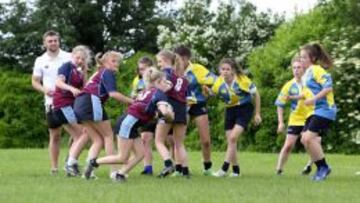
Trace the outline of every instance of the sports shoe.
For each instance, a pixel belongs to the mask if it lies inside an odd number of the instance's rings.
[[[214,174],[214,173],[211,168],[210,169],[204,170],[203,171],[203,175],[206,176],[213,176]]]
[[[85,178],[85,179],[89,180],[90,179],[93,172],[95,168],[93,165],[93,160],[90,160],[89,164],[88,162],[84,170],[84,174],[83,174]]]
[[[360,176],[360,171],[359,171],[354,174]]]
[[[234,178],[242,176],[240,175],[242,174],[235,173],[231,173],[229,176],[229,178]]]
[[[174,171],[174,167],[172,166],[168,166],[170,167],[165,167],[158,176],[159,178],[163,178],[173,173]]]
[[[122,183],[126,181],[126,179],[125,175],[118,173],[116,173],[116,175],[114,179],[112,180],[119,183]]]
[[[226,172],[221,169],[219,170],[213,174],[213,176],[218,177],[225,177],[226,176]]]
[[[318,169],[315,174],[312,178],[312,180],[316,181],[320,181],[325,180],[327,176],[331,173],[331,168],[328,166],[323,166],[319,168]]]
[[[171,175],[170,177],[181,177],[183,174],[182,173],[178,171],[174,171]]]
[[[78,164],[75,164],[71,165],[66,165],[65,167],[67,176],[70,177],[80,176],[80,173]]]
[[[312,170],[311,165],[306,165],[302,171],[301,170],[301,175],[309,175],[310,174]]]
[[[278,176],[283,175],[283,170],[279,169],[276,170],[276,175],[280,175]]]

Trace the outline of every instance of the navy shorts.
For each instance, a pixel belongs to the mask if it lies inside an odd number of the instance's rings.
[[[198,104],[194,104],[190,106],[189,105],[188,114],[192,117],[197,117],[199,116],[208,114],[208,111],[206,107],[206,103],[196,103]]]
[[[140,132],[146,132],[155,133],[157,122],[157,120],[153,120],[151,121],[150,121],[146,123],[140,128]]]
[[[65,124],[73,123],[77,123],[78,122],[73,109],[72,106],[66,106],[59,109],[51,109],[46,113],[46,117],[47,123],[49,128],[52,129],[58,128]]]
[[[187,111],[187,107],[186,103],[183,103],[178,101],[171,98],[168,98],[168,101],[171,106],[172,106],[174,113],[174,117],[175,117],[173,122],[171,123],[178,124],[187,124],[187,114],[186,109]]]
[[[140,136],[139,129],[143,124],[139,119],[129,114],[124,114],[118,118],[115,125],[113,129],[115,135],[119,136],[120,138],[129,139],[135,139],[139,137]]]
[[[325,135],[327,130],[329,129],[330,125],[333,121],[329,119],[319,116],[315,115],[311,115],[313,116],[308,117],[305,123],[305,125],[303,129],[303,133],[304,132],[308,130],[312,132],[317,133],[320,135]]]
[[[252,104],[250,103],[247,104],[239,105],[231,107],[226,108],[225,115],[225,130],[232,130],[236,123],[237,124],[241,126],[245,129],[246,129],[248,125],[251,120],[253,114],[254,108]]]
[[[305,126],[288,126],[287,131],[288,136],[289,134],[294,135],[300,135],[304,127]]]
[[[103,106],[99,97],[91,94],[85,93],[75,98],[74,107],[75,114],[79,121],[79,122],[88,121],[95,121],[95,122],[108,120],[108,117]]]

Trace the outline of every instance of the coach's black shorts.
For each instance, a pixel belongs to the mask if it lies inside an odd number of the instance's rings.
[[[313,116],[308,117],[305,123],[305,125],[303,129],[303,133],[304,132],[308,130],[312,132],[317,133],[320,135],[325,135],[327,130],[329,129],[330,125],[333,121],[329,119],[319,116],[315,115],[311,115]]]
[[[241,126],[245,129],[246,129],[248,125],[251,120],[253,114],[254,108],[252,104],[250,103],[247,104],[239,105],[231,107],[226,108],[225,115],[225,130],[232,130],[236,123],[237,124]]]
[[[52,109],[50,108],[46,113],[46,117],[47,123],[49,128],[52,129],[58,128],[65,124],[73,123],[77,123],[77,119],[76,117],[73,109],[72,106],[66,106],[59,109]]]
[[[288,126],[287,131],[288,136],[289,134],[294,135],[300,135],[304,127],[305,126]]]
[[[75,98],[74,107],[75,114],[79,121],[79,122],[88,121],[103,121],[108,120],[108,117],[103,106],[102,105],[100,98],[94,95],[86,93],[85,93]]]
[[[206,107],[206,103],[202,102],[204,103],[200,103],[194,104],[190,106],[189,105],[188,114],[192,117],[197,117],[199,116],[208,114],[208,111]]]

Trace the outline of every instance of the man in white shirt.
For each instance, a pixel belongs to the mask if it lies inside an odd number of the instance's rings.
[[[62,64],[71,60],[71,54],[60,49],[60,37],[58,33],[54,31],[47,31],[43,36],[43,44],[47,51],[42,55],[36,58],[33,71],[32,78],[32,85],[34,89],[44,94],[45,96],[45,101],[46,117],[49,129],[50,138],[49,143],[49,152],[51,164],[51,172],[54,176],[58,171],[58,162],[60,142],[61,131],[61,127],[54,127],[53,118],[52,119],[53,96],[55,89],[55,82],[57,78],[58,70]]]

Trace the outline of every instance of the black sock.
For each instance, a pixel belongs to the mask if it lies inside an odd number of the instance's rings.
[[[229,163],[225,161],[222,166],[222,170],[226,172],[227,172],[230,164]]]
[[[207,170],[211,168],[212,166],[212,162],[210,161],[202,163],[204,164],[204,169]]]
[[[182,173],[182,165],[180,164],[176,164],[175,167],[175,171],[180,172],[178,173]]]
[[[95,159],[91,159],[90,162],[91,166],[95,167],[96,169],[99,165],[97,162],[97,158],[93,158]]]
[[[240,174],[240,169],[239,165],[234,165],[232,166],[233,170],[233,173]]]
[[[164,163],[165,167],[169,167],[173,166],[173,164],[171,160],[172,159],[168,159],[164,161]]]
[[[327,167],[328,166],[326,162],[325,157],[324,158],[317,161],[315,161],[315,166],[316,164],[317,168],[319,168],[323,166]]]
[[[189,168],[187,167],[182,167],[182,171],[183,175],[186,175],[184,176],[189,175]]]

